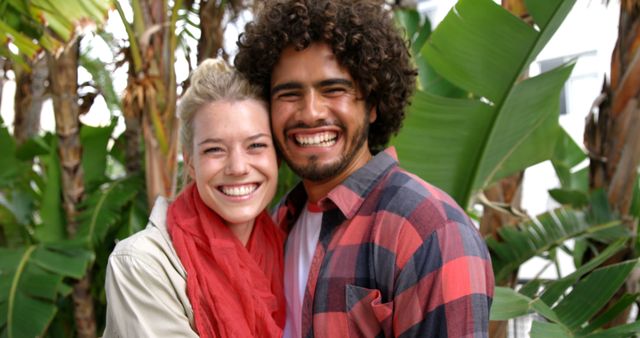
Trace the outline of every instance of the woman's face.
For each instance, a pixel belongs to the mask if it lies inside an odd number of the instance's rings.
[[[252,223],[257,215],[266,207],[275,194],[278,172],[275,151],[269,125],[269,116],[265,104],[256,100],[243,100],[241,101],[217,101],[202,106],[195,114],[193,122],[194,134],[191,156],[186,159],[190,176],[196,183],[200,195],[204,202],[220,216],[227,225],[241,225]]]

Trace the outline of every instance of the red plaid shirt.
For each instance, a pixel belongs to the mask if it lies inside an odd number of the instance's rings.
[[[323,210],[322,226],[318,243],[311,265],[302,310],[302,337],[487,337],[489,316],[494,287],[494,279],[489,255],[485,243],[467,216],[447,194],[398,167],[397,156],[393,148],[388,148],[331,191],[319,204]],[[290,230],[306,202],[306,193],[300,183],[289,194],[276,210],[276,222],[286,230]]]

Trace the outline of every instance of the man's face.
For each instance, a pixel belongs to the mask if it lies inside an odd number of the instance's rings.
[[[366,163],[371,158],[367,140],[369,124],[376,119],[374,107],[367,112],[365,102],[361,97],[359,89],[346,68],[340,66],[330,47],[323,43],[314,43],[302,51],[297,51],[292,47],[285,48],[273,70],[271,80],[271,121],[273,133],[277,144],[289,166],[302,178],[309,181],[320,182],[339,177],[343,179]]]

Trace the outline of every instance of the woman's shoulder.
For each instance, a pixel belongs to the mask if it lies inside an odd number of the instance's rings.
[[[142,264],[154,269],[160,269],[164,270],[169,269],[175,270],[181,274],[184,274],[184,270],[178,258],[166,228],[166,211],[169,203],[164,199],[158,199],[152,211],[146,228],[118,242],[111,254],[109,259],[110,263],[128,264]]]

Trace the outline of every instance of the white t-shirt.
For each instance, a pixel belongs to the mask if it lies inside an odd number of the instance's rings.
[[[289,235],[286,244],[284,263],[284,286],[287,305],[287,313],[286,324],[283,336],[285,338],[296,338],[301,337],[301,314],[305,291],[311,263],[318,241],[321,228],[322,213],[317,207],[307,204],[307,206],[301,213]]]

